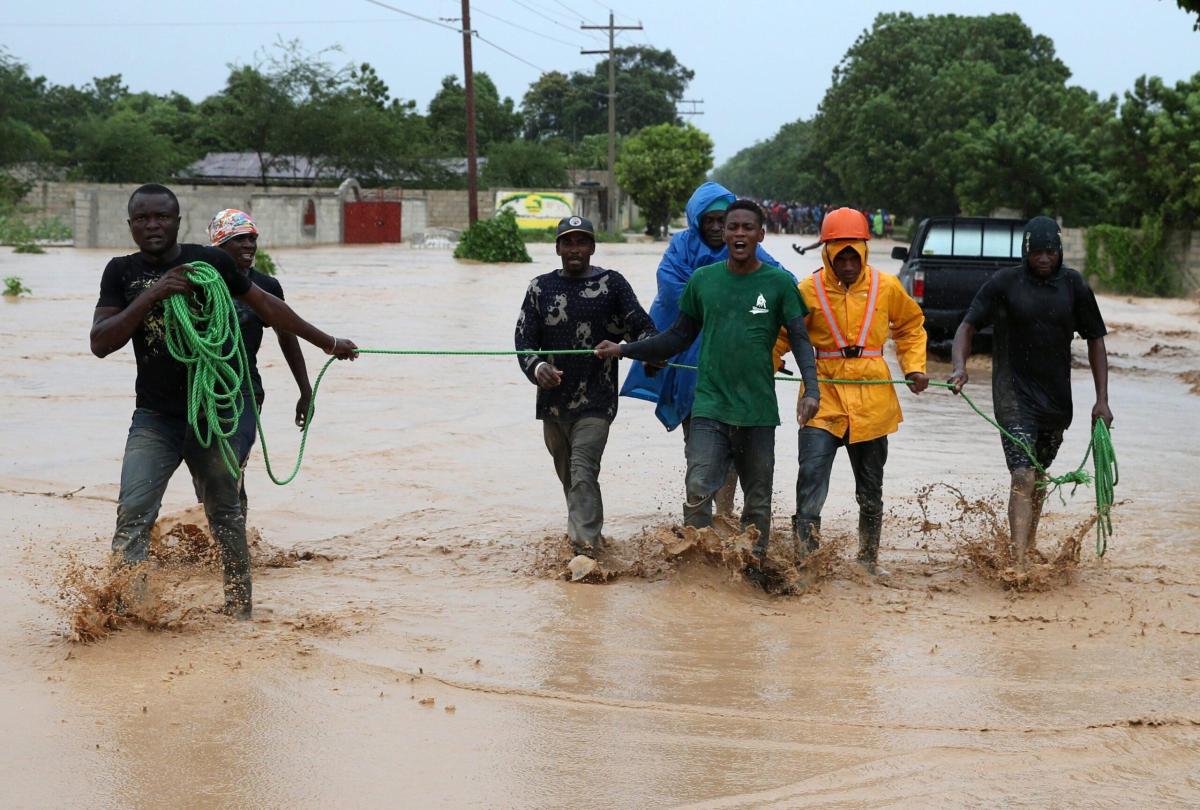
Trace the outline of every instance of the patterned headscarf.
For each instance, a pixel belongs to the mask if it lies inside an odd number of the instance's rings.
[[[225,209],[218,212],[211,221],[207,230],[210,241],[213,246],[218,246],[237,236],[245,234],[258,234],[258,230],[252,218],[245,212],[235,209]]]

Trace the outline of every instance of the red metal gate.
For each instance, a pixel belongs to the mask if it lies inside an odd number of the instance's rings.
[[[344,231],[343,238],[345,243],[379,243],[400,242],[402,234],[402,204],[398,201],[362,201],[360,202],[345,202],[344,207]]]

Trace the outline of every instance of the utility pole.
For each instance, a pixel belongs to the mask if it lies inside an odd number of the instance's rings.
[[[464,84],[466,100],[466,137],[467,159],[468,201],[468,219],[470,226],[478,221],[477,169],[474,91],[471,40],[474,31],[471,30],[469,0],[462,0],[462,21],[464,72]]]
[[[609,46],[607,51],[599,50],[584,50],[580,53],[585,55],[608,54],[608,92],[607,96],[608,112],[608,142],[607,183],[608,189],[607,222],[608,232],[616,234],[620,231],[617,221],[617,204],[618,194],[614,170],[616,146],[615,89],[615,32],[621,30],[642,30],[642,25],[630,26],[615,26],[614,15],[610,10],[608,26],[581,24],[580,28],[584,30],[607,30],[609,37]]]
[[[696,106],[704,103],[704,99],[681,99],[679,103],[684,104],[691,104],[692,106],[690,110],[677,110],[677,115],[685,115],[692,116],[705,114],[705,113]]]

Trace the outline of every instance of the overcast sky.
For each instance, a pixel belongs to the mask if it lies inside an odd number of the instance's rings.
[[[899,2],[895,3],[783,0],[733,3],[708,0],[620,0],[614,5],[594,0],[471,0],[473,26],[481,36],[530,64],[476,39],[475,68],[490,74],[502,92],[518,102],[540,71],[589,69],[598,57],[580,55],[579,50],[607,48],[606,34],[579,31],[579,21],[606,22],[610,6],[620,24],[643,23],[644,30],[619,33],[618,44],[646,44],[669,49],[696,74],[686,97],[705,101],[692,121],[714,137],[718,164],[743,147],[770,136],[784,123],[813,114],[829,83],[832,69],[879,12],[984,14],[1016,11],[1035,32],[1053,38],[1059,56],[1073,72],[1072,82],[1104,95],[1126,91],[1140,74],[1158,75],[1172,83],[1200,71],[1200,34],[1192,30],[1193,17],[1179,10],[1173,0]],[[229,62],[248,64],[280,38],[299,39],[310,52],[337,44],[343,51],[334,60],[374,65],[394,96],[416,100],[423,110],[447,73],[462,76],[461,35],[361,0],[262,0],[240,4],[173,0],[156,4],[53,0],[47,3],[4,2],[0,15],[0,47],[55,84],[84,84],[94,76],[120,73],[131,90],[163,93],[174,89],[198,100],[222,88]],[[428,18],[459,17],[462,0],[387,0],[390,5]]]

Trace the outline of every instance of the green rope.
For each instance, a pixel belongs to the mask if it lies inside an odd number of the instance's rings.
[[[202,447],[208,448],[215,442],[227,468],[236,479],[240,474],[240,466],[229,440],[235,433],[244,405],[242,390],[248,367],[238,319],[232,300],[220,275],[212,266],[202,262],[194,262],[188,274],[189,280],[198,288],[196,294],[173,294],[164,301],[164,324],[166,345],[172,357],[187,366],[187,420]]]
[[[165,327],[168,352],[188,369],[188,421],[201,445],[206,448],[216,441],[225,465],[236,479],[242,471],[230,443],[248,398],[254,413],[267,473],[274,483],[281,486],[293,482],[301,468],[321,382],[336,358],[329,357],[316,377],[295,463],[289,475],[279,479],[272,466],[256,400],[243,395],[249,363],[233,301],[219,273],[209,264],[193,261],[188,278],[199,290],[191,296],[176,293],[165,301]],[[1069,483],[1075,487],[1095,483],[1097,511],[1097,555],[1103,556],[1112,532],[1111,513],[1118,476],[1116,459],[1107,425],[1096,419],[1091,441],[1079,468],[1055,477],[1039,462],[1033,448],[985,413],[964,391],[957,393],[985,421],[1019,447],[1040,474],[1039,485],[1053,491]],[[360,348],[357,353],[402,356],[468,356],[593,355],[593,349],[541,350],[497,350],[391,349]],[[865,385],[912,385],[908,379],[861,380],[820,378],[819,383]],[[697,371],[697,366],[668,362],[669,367]],[[1084,469],[1090,456],[1094,459],[1095,478]],[[954,390],[953,384],[930,381],[929,386]],[[776,381],[801,382],[797,377],[780,375]]]

